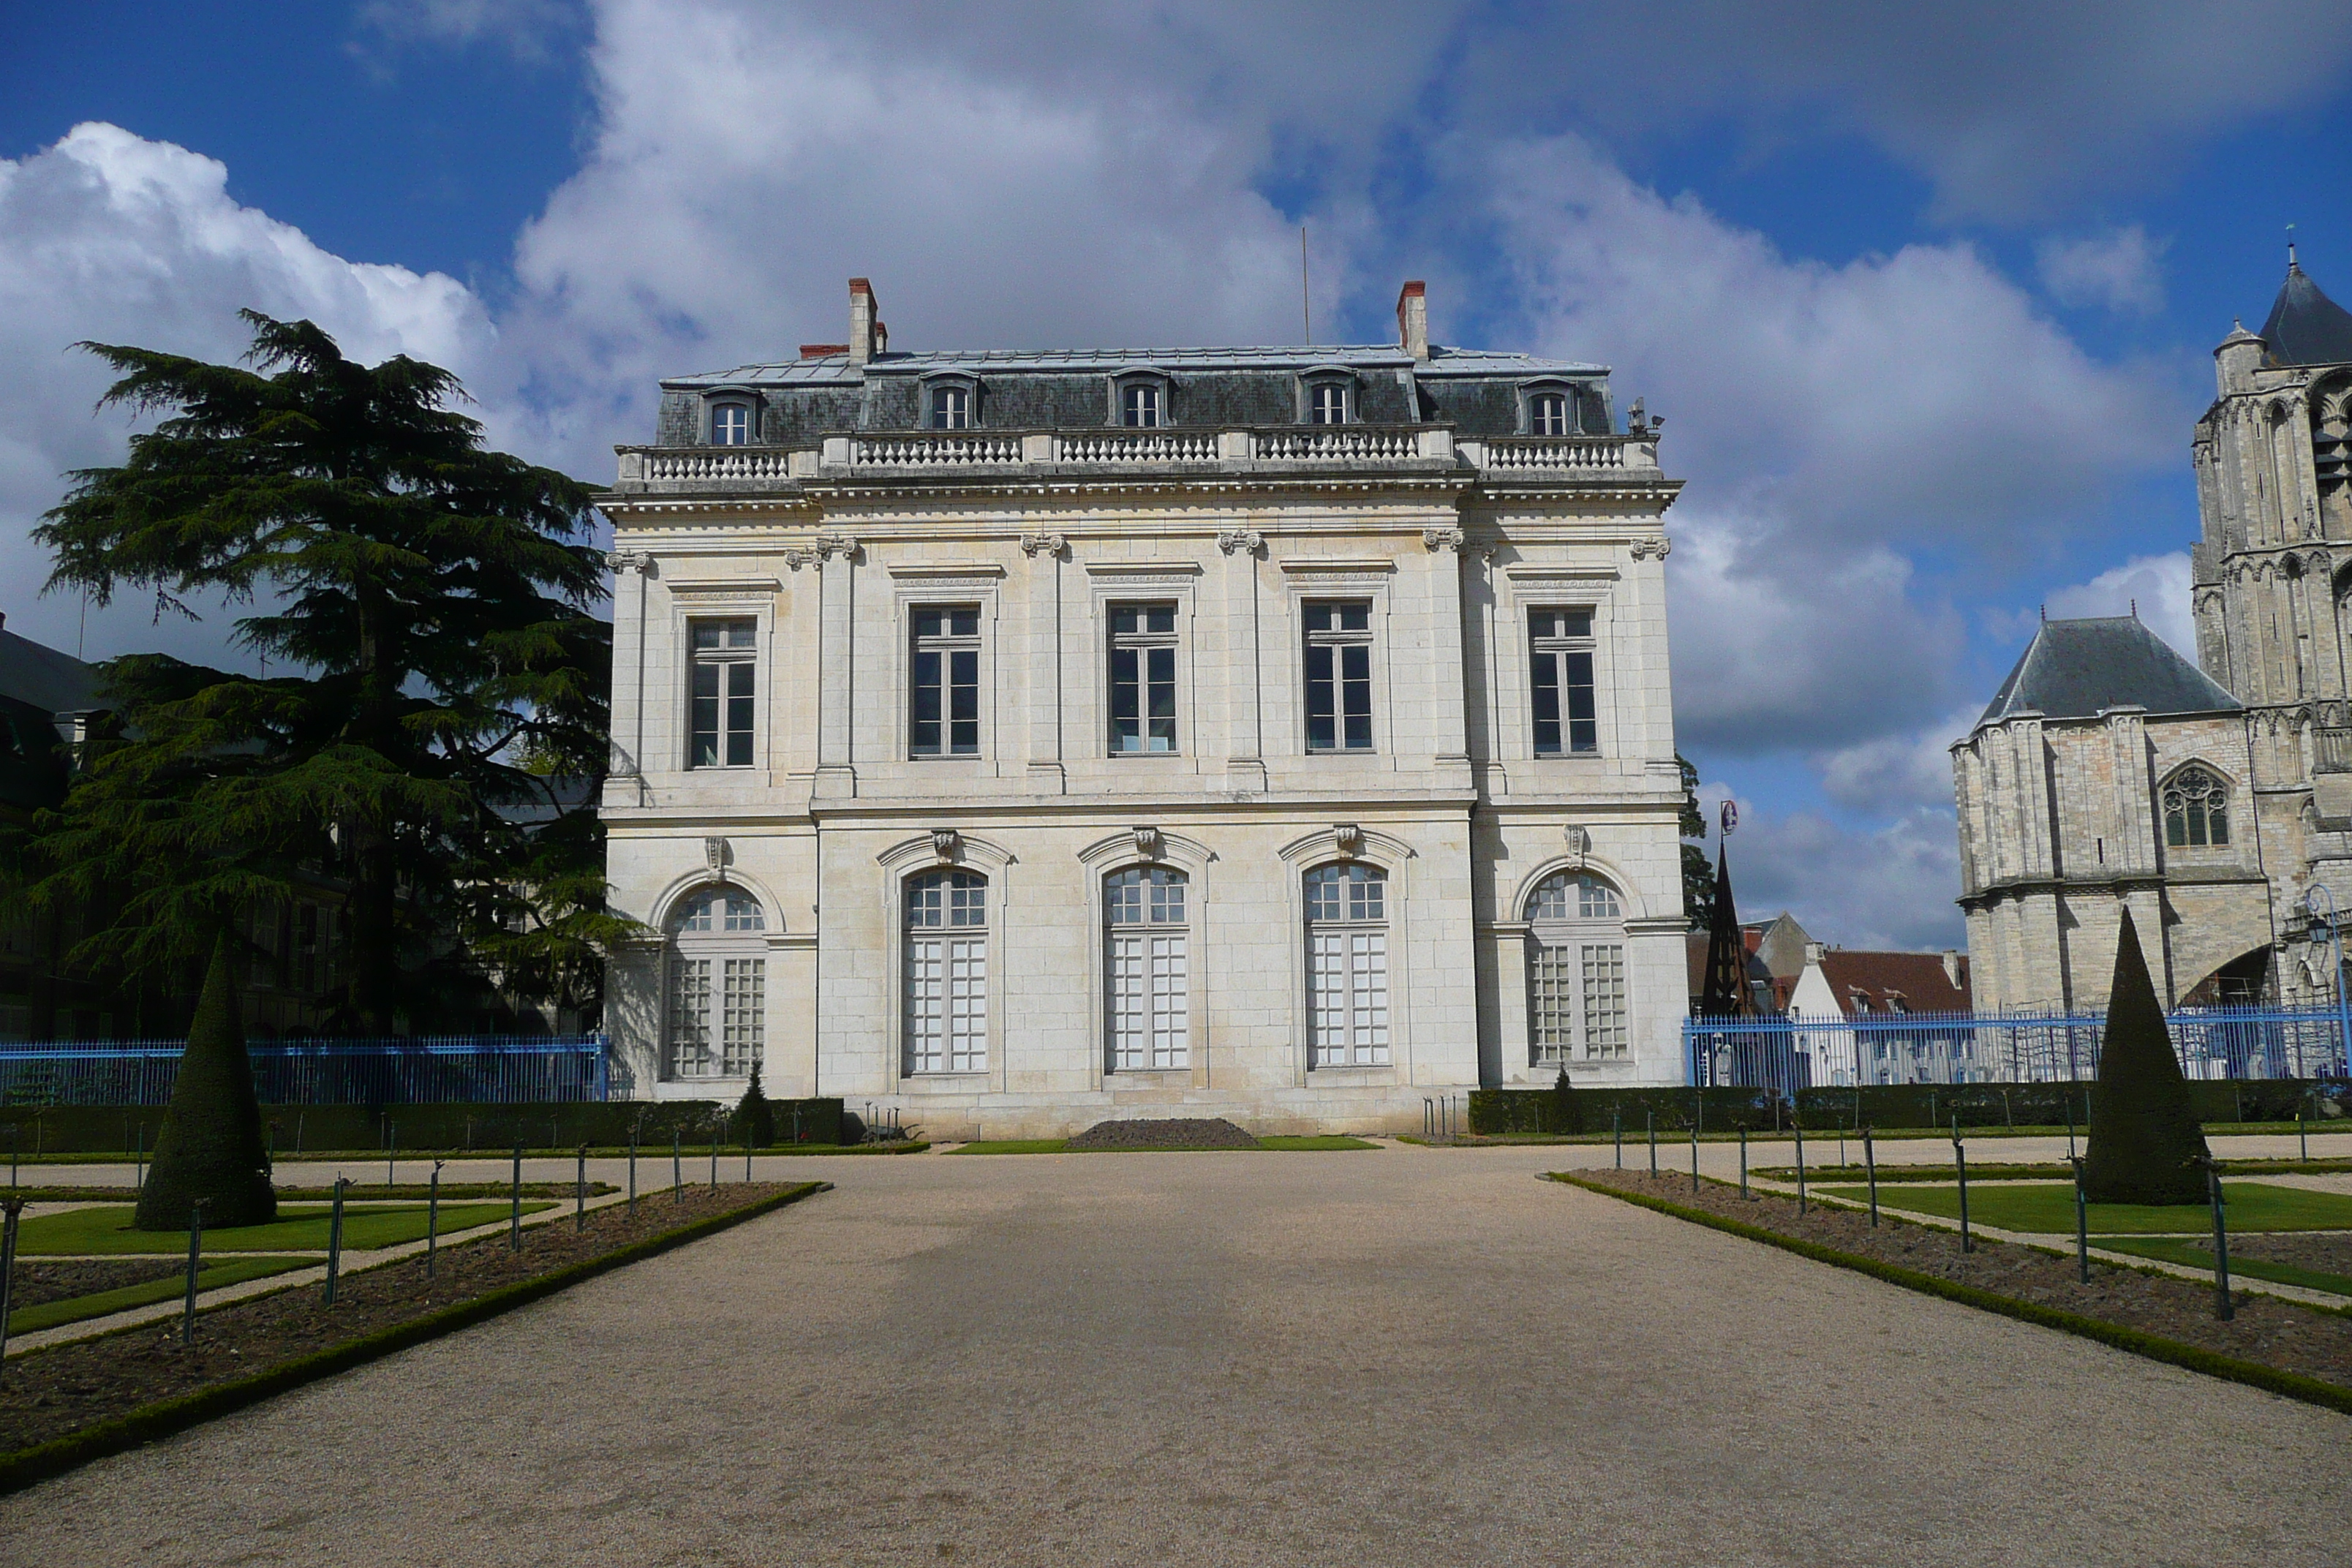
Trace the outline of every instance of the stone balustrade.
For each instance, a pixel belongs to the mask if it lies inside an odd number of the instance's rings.
[[[1457,441],[1452,427],[1439,426],[1349,426],[1223,429],[1112,429],[1097,431],[920,431],[827,436],[815,447],[620,447],[619,481],[625,486],[683,486],[698,490],[731,490],[852,476],[862,470],[909,473],[1101,469],[1128,471],[1172,465],[1217,465],[1226,468],[1448,467],[1513,478],[1570,477],[1658,468],[1654,436],[1466,437]]]

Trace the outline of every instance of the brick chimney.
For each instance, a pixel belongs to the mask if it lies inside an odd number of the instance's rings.
[[[861,277],[849,279],[850,303],[850,324],[848,355],[852,363],[863,364],[878,353],[887,352],[887,329],[878,318],[878,305],[868,279]]]
[[[1430,358],[1430,352],[1425,298],[1425,283],[1422,280],[1409,280],[1402,285],[1397,302],[1397,316],[1400,336],[1400,346],[1414,359],[1425,361]]]

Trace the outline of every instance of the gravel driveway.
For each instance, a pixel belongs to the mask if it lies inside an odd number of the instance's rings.
[[[760,1564],[835,1563],[1853,1564],[2325,1563],[2352,1555],[2339,1489],[2352,1420],[1895,1289],[1537,1179],[1561,1150],[1118,1154],[761,1162],[836,1182],[840,1190],[492,1322],[0,1501],[0,1561],[14,1563]]]

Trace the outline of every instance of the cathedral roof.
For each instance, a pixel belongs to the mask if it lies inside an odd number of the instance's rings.
[[[2272,363],[2287,365],[2306,365],[2352,363],[2352,315],[2327,297],[2291,257],[2287,275],[2259,335],[2267,342]]]
[[[2053,719],[2090,718],[2107,709],[2136,705],[2155,715],[2237,711],[2241,703],[2132,616],[2045,621],[1979,721],[1979,728],[2031,711]]]

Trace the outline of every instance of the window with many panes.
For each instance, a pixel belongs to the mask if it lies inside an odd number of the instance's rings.
[[[1133,427],[1157,427],[1163,424],[1162,404],[1163,389],[1158,383],[1129,383],[1120,389],[1120,417],[1122,426]]]
[[[1377,1066],[1390,1061],[1386,877],[1381,868],[1359,863],[1339,863],[1314,868],[1304,880],[1311,1067]]]
[[[690,695],[688,767],[751,767],[754,756],[757,622],[751,617],[697,620],[689,623]]]
[[[2171,847],[2217,847],[2230,845],[2226,784],[2204,767],[2191,765],[2178,772],[2162,790],[2167,845]]]
[[[1336,381],[1316,383],[1308,388],[1308,412],[1310,423],[1318,425],[1336,425],[1348,423],[1348,396],[1345,384]]]
[[[1113,605],[1109,608],[1109,748],[1114,754],[1173,753],[1178,748],[1176,605],[1165,603]]]
[[[915,757],[977,756],[980,750],[980,609],[972,605],[916,607],[911,616],[908,752]]]
[[[1528,395],[1529,432],[1538,436],[1565,436],[1570,433],[1571,400],[1567,394],[1559,392],[1538,392]]]
[[[987,1065],[988,937],[986,878],[967,870],[939,870],[918,875],[906,882],[904,983],[906,1070],[910,1073],[982,1071]]]
[[[1629,1046],[1628,996],[1622,909],[1616,890],[1606,881],[1589,873],[1560,872],[1544,879],[1530,895],[1527,906],[1530,1054],[1535,1067],[1564,1067],[1575,1061],[1622,1060]]]
[[[752,406],[743,402],[726,402],[712,405],[710,415],[712,444],[739,446],[750,444],[755,433],[756,422]]]
[[[1369,600],[1308,601],[1303,606],[1306,670],[1306,742],[1310,752],[1368,751],[1372,747],[1372,635],[1370,625],[1371,607]]]
[[[747,1077],[764,1053],[765,916],[758,900],[738,888],[703,889],[688,898],[671,920],[666,1034],[667,1074],[677,1079]]]
[[[943,430],[957,430],[969,428],[971,425],[971,392],[967,386],[943,385],[930,388],[929,427]]]
[[[1534,752],[1538,757],[1597,752],[1598,747],[1594,682],[1593,612],[1590,608],[1537,609],[1530,617],[1531,693]]]
[[[1189,1065],[1189,933],[1187,922],[1188,879],[1182,871],[1160,867],[1138,867],[1114,874],[1105,882],[1107,1039],[1111,1071],[1184,1068]]]

